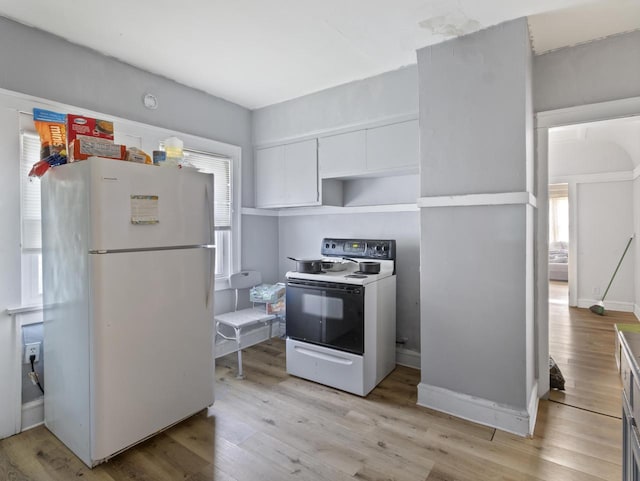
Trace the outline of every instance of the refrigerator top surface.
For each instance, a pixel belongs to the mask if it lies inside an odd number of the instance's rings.
[[[56,203],[57,208],[69,212],[68,224],[77,226],[78,220],[72,218],[76,202],[88,202],[88,207],[85,232],[88,237],[86,244],[90,252],[163,248],[214,244],[213,227],[213,176],[187,168],[162,167],[101,158],[91,158],[85,161],[64,165],[51,170],[49,182],[60,184],[52,201]],[[58,221],[65,223],[64,215]]]

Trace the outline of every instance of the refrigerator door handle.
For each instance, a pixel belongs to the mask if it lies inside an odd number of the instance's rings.
[[[210,299],[213,297],[212,294],[215,282],[215,267],[216,247],[212,248],[207,248],[209,255],[209,277],[208,281],[209,285],[206,293],[205,304],[206,308],[209,308]]]
[[[210,239],[209,244],[215,244],[215,230],[213,214],[213,203],[209,193],[209,186],[207,185],[205,189],[205,202],[207,206],[208,219],[209,225],[209,233]]]

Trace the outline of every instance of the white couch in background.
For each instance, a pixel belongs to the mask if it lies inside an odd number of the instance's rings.
[[[551,280],[568,281],[568,242],[552,242],[549,246],[549,279]]]

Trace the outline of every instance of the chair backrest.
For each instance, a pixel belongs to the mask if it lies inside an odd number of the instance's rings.
[[[243,289],[253,287],[262,283],[261,274],[259,271],[241,271],[230,276],[230,287],[233,289]]]
[[[261,274],[259,271],[241,271],[230,276],[229,281],[230,287],[235,290],[235,302],[234,311],[237,311],[238,307],[238,293],[239,289],[244,289],[253,287],[262,283]]]

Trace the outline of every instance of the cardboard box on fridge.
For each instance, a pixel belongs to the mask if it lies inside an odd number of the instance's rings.
[[[100,139],[105,142],[113,143],[114,139],[114,131],[113,122],[79,115],[67,114],[67,143],[70,148],[71,143],[78,138],[93,138]]]
[[[90,157],[94,156],[103,157],[119,160],[124,160],[126,155],[126,146],[112,143],[97,139],[93,140],[85,138],[78,138],[71,142],[69,147],[68,158],[69,163],[85,160]]]

